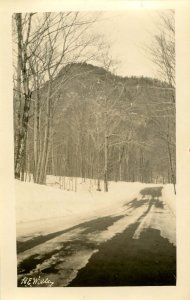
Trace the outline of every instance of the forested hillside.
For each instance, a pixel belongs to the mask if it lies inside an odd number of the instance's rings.
[[[33,91],[32,95],[36,100],[31,103],[26,150],[24,172],[34,174],[34,182],[45,183],[45,174],[63,176],[89,178],[97,179],[97,189],[100,190],[100,180],[104,180],[104,190],[108,191],[108,180],[116,181],[171,182],[175,181],[175,96],[173,88],[161,81],[143,77],[120,77],[113,74],[103,68],[84,63],[74,63],[62,68],[52,84],[49,107],[47,113],[48,80],[42,88]],[[42,161],[46,161],[42,175],[40,176]]]
[[[14,89],[14,124],[15,178],[25,180],[27,174],[32,174],[35,183],[45,184],[47,175],[88,178],[96,179],[98,190],[108,191],[108,184],[109,180],[120,181],[131,181],[173,183],[175,188],[175,54],[174,21],[173,14],[163,15],[161,19],[164,31],[153,35],[153,44],[149,50],[150,56],[159,71],[161,80],[144,77],[121,77],[113,73],[114,63],[109,46],[104,41],[103,36],[94,33],[92,28],[97,22],[96,15],[76,12],[62,12],[60,13],[44,13],[40,16],[36,13],[22,14],[13,14],[13,59],[14,71],[13,75]],[[104,188],[99,184],[102,179],[104,183]]]

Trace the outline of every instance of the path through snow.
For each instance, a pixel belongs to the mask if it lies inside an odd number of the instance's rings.
[[[131,237],[132,240],[139,239],[150,229],[158,231],[161,238],[168,241],[168,245],[175,248],[175,216],[168,203],[162,197],[163,186],[152,186],[145,186],[137,196],[130,201],[119,201],[114,207],[114,213],[110,208],[105,211],[100,216],[87,221],[82,222],[66,230],[55,231],[51,234],[48,233],[27,239],[19,239],[17,245],[20,250],[18,256],[18,284],[23,287],[23,278],[30,277],[34,277],[49,278],[54,284],[54,286],[68,286],[74,282],[81,270],[85,270],[87,266],[91,265],[91,260],[98,255],[101,250],[101,245],[105,245],[110,241],[114,240],[114,237],[123,235],[127,229],[134,225],[134,230]],[[124,245],[127,247],[130,245]]]

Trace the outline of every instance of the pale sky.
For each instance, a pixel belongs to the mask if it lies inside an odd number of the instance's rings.
[[[140,76],[158,77],[155,65],[149,60],[148,56],[143,49],[146,43],[148,46],[151,42],[151,36],[155,31],[156,25],[159,18],[158,11],[146,10],[130,10],[123,12],[124,11],[105,12],[102,14],[101,19],[95,26],[96,32],[101,34],[105,36],[106,41],[111,44],[111,49],[110,49],[112,57],[120,62],[116,72],[119,75],[125,76],[129,76],[133,75]]]

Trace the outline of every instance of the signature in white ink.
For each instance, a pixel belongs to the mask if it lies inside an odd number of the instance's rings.
[[[55,283],[48,278],[42,278],[39,276],[37,277],[26,277],[22,278],[20,283],[21,285],[26,287],[39,286],[46,285],[48,287],[52,287],[54,284]]]

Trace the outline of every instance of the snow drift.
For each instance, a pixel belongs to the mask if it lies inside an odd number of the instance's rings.
[[[105,216],[115,212],[116,209],[120,206],[121,202],[127,202],[138,196],[140,190],[143,188],[144,184],[140,183],[111,182],[109,186],[109,192],[107,193],[89,190],[89,179],[80,184],[77,192],[70,191],[66,191],[48,186],[40,185],[16,180],[15,183],[16,210],[17,232],[17,237],[26,236],[35,234],[36,235],[49,232],[53,232],[54,229],[65,229],[75,225],[82,221],[85,221],[97,217]],[[52,177],[48,179],[52,186]]]
[[[85,182],[78,178],[77,192],[59,189],[59,182],[57,178],[50,175],[47,179],[47,186],[24,182],[15,181],[16,210],[17,232],[17,240],[26,240],[32,237],[57,231],[66,229],[89,220],[106,216],[113,214],[121,214],[123,205],[134,199],[140,200],[142,196],[139,191],[150,186],[159,186],[154,184],[145,184],[137,182],[133,183],[123,182],[109,182],[109,192],[107,193],[96,191],[96,186],[89,178]],[[155,208],[143,222],[134,236],[138,238],[143,229],[150,227],[159,229],[162,235],[175,243],[175,198],[172,185],[164,185],[162,192],[162,200],[166,208],[166,214],[163,214],[162,220],[155,218]],[[167,209],[172,212],[172,219],[168,216]],[[130,218],[124,221],[129,222]]]

